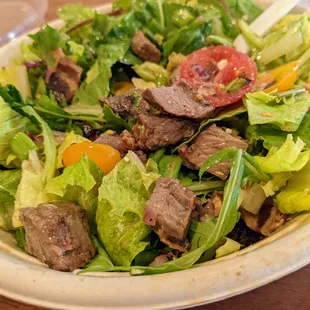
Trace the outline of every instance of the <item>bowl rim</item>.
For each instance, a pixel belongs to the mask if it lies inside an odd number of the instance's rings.
[[[111,309],[180,309],[214,302],[238,295],[268,283],[297,270],[310,263],[310,214],[304,214],[294,219],[276,234],[241,251],[220,259],[208,262],[192,269],[165,274],[139,277],[131,277],[126,274],[114,273],[85,274],[80,276],[70,273],[63,273],[51,270],[27,255],[9,246],[1,240],[1,236],[10,237],[7,233],[0,231],[0,268],[2,275],[0,279],[0,294],[16,300],[40,306],[58,309],[90,310]],[[6,53],[19,47],[20,43],[26,40],[28,36],[24,35],[2,47],[0,53]],[[96,8],[103,11],[111,10],[111,3]],[[48,24],[54,27],[58,27],[62,24],[59,19]]]

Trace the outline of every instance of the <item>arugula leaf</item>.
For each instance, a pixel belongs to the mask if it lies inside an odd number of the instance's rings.
[[[182,160],[180,156],[174,155],[164,155],[160,160],[158,164],[159,171],[162,176],[165,177],[169,177],[173,178],[178,179],[180,170],[182,165]]]
[[[55,67],[56,63],[55,59],[51,52],[56,50],[60,45],[61,38],[59,32],[55,29],[51,27],[47,25],[40,30],[40,31],[35,34],[31,35],[28,36],[34,40],[33,48],[34,48],[37,53],[40,57],[42,59],[46,62],[48,66],[50,66]]]
[[[24,228],[18,228],[15,233],[15,237],[17,244],[18,247],[24,251],[26,251],[27,242],[26,241],[26,233]]]
[[[49,125],[52,129],[56,130],[59,128],[65,128],[65,131],[69,131],[72,130],[72,125],[71,121],[92,122],[96,122],[101,124],[104,122],[103,115],[101,107],[98,107],[99,109],[82,108],[78,105],[73,106],[75,107],[70,106],[65,110],[60,107],[56,101],[53,96],[49,97],[45,95],[43,95],[36,101],[37,105],[33,107],[44,119]],[[59,131],[64,131],[63,129]],[[73,113],[69,113],[69,111]]]
[[[205,46],[205,38],[211,34],[212,28],[212,24],[208,21],[196,21],[191,24],[173,32],[169,35],[168,35],[167,39],[163,45],[163,49],[164,63],[168,60],[169,55],[173,52],[181,53],[182,54],[187,55]]]
[[[191,243],[191,251],[193,251],[203,246],[208,240],[212,234],[215,228],[216,224],[216,220],[207,219],[205,222],[201,222],[193,220],[190,226],[189,231],[189,239]]]
[[[110,107],[106,105],[104,105],[103,111],[104,117],[106,121],[105,130],[111,129],[116,131],[116,132],[120,133],[125,129],[131,131],[131,127],[127,121],[123,119],[116,113],[114,113]]]
[[[188,184],[183,185],[187,187],[195,193],[195,195],[205,195],[214,192],[214,191],[223,190],[224,187],[226,182],[217,180],[215,181],[211,180],[207,180],[205,181],[196,181],[194,182],[192,181]]]

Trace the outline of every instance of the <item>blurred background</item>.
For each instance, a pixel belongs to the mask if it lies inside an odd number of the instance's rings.
[[[45,22],[57,18],[57,9],[65,3],[77,3],[81,2],[90,6],[96,6],[111,2],[108,0],[0,0],[0,45],[4,44],[25,32]],[[308,9],[310,8],[310,0],[302,0],[300,3],[301,6]],[[263,3],[271,0],[259,0]]]

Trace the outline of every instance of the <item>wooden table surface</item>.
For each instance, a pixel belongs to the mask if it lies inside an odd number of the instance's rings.
[[[255,310],[260,310],[264,309],[269,310],[310,310],[310,296],[309,292],[310,286],[310,265],[292,274],[270,284],[250,292],[215,304],[197,307],[195,310],[225,310],[229,309],[240,310],[248,309]],[[101,5],[110,1],[105,0],[49,0],[49,8],[47,14],[47,20],[55,19],[57,8],[61,7],[64,3],[86,3],[90,6]],[[0,296],[0,310],[45,310],[42,308],[24,304]]]

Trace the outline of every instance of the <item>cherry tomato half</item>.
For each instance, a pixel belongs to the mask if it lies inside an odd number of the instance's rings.
[[[181,66],[180,73],[181,78],[185,79],[194,89],[198,90],[198,94],[201,94],[204,100],[215,107],[221,107],[229,105],[238,101],[243,98],[245,94],[249,92],[254,86],[257,75],[257,69],[256,65],[252,59],[246,55],[237,51],[234,48],[225,46],[215,46],[207,48],[203,48],[190,54]],[[227,86],[237,79],[243,79],[245,83],[233,91],[226,90]]]
[[[71,165],[79,161],[86,152],[88,157],[96,163],[100,169],[104,174],[108,174],[115,166],[121,159],[119,151],[108,145],[100,144],[89,142],[83,142],[78,144],[74,144],[70,146],[64,151],[63,156],[63,163],[66,167]]]

